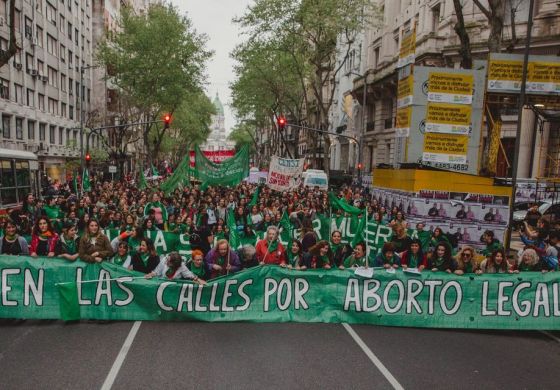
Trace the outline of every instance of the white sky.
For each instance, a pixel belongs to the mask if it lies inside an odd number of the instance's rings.
[[[235,123],[234,114],[229,105],[231,101],[229,85],[234,79],[233,67],[234,62],[230,57],[230,53],[241,40],[239,33],[238,26],[232,23],[232,18],[242,15],[252,0],[172,0],[172,3],[179,7],[182,13],[187,13],[198,33],[206,33],[209,39],[207,44],[208,48],[214,51],[214,55],[208,63],[207,72],[208,76],[207,95],[213,100],[217,91],[224,106],[225,116],[225,126],[228,134]]]

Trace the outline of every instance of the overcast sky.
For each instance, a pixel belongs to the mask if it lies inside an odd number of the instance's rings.
[[[229,132],[235,123],[234,115],[229,105],[231,99],[228,85],[233,79],[233,61],[229,55],[233,49],[241,40],[237,26],[232,23],[232,18],[243,14],[246,8],[253,0],[172,0],[173,4],[177,5],[182,13],[186,12],[198,32],[207,34],[209,38],[208,48],[214,51],[214,55],[208,65],[208,79],[207,94],[213,100],[217,91],[224,106],[226,130]]]

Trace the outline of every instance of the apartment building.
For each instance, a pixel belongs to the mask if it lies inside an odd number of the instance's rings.
[[[79,157],[79,130],[82,111],[86,113],[83,119],[87,125],[89,108],[92,99],[91,74],[89,69],[84,71],[81,78],[80,70],[92,64],[92,27],[91,12],[92,0],[17,0],[16,4],[15,27],[19,50],[9,63],[0,68],[0,108],[2,132],[0,139],[0,147],[32,152],[39,156],[39,170],[52,179],[65,180],[67,162]],[[9,0],[0,0],[0,50],[7,50],[9,35]],[[100,140],[92,136],[92,145],[99,145]]]
[[[363,141],[363,168],[367,171],[380,164],[397,165],[396,156],[397,140],[395,136],[395,127],[397,75],[396,67],[401,39],[405,34],[416,28],[416,65],[459,68],[459,40],[454,30],[456,17],[452,0],[373,0],[379,6],[381,22],[365,30],[361,53],[362,66],[360,73],[366,77],[354,77],[351,92],[346,88],[343,80],[339,81],[339,100],[351,93],[360,107],[356,113],[361,117],[353,123]],[[522,142],[519,175],[523,177],[535,177],[550,175],[560,158],[553,158],[560,155],[560,127],[556,121],[541,117],[531,109],[525,109],[523,115]],[[559,55],[560,51],[560,8],[557,0],[536,0],[535,5],[531,54]],[[486,59],[488,53],[487,42],[490,31],[487,20],[472,0],[464,0],[463,11],[475,59]],[[529,1],[506,2],[508,7],[515,5],[515,30],[518,40],[512,43],[511,12],[507,9],[503,36],[504,48],[513,53],[522,53],[526,34]],[[498,160],[498,176],[510,176],[518,113],[515,106],[504,106],[503,113],[502,142],[503,148]],[[339,156],[335,152],[331,157],[331,167],[336,165]],[[365,95],[365,117],[360,116]],[[483,127],[483,137],[487,136]]]

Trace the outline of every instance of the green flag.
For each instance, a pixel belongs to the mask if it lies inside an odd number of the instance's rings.
[[[152,163],[151,169],[152,167],[152,175],[155,176],[159,176],[159,174],[155,166]]]
[[[84,169],[82,177],[82,192],[87,192],[91,191],[91,184],[88,171],[87,169]]]
[[[164,192],[166,194],[173,192],[176,188],[190,184],[190,158],[188,154],[187,154],[180,163],[175,170],[172,175],[167,178],[161,185],[160,187]]]
[[[74,280],[74,282],[68,282],[55,284],[58,288],[60,299],[60,312],[61,318],[65,321],[80,320],[80,308],[78,298],[77,284]]]
[[[236,249],[240,246],[240,241],[239,232],[237,231],[237,227],[235,221],[235,217],[233,211],[231,208],[228,210],[227,223],[229,230],[229,243],[231,247],[235,250]]]
[[[260,185],[253,194],[251,201],[248,203],[248,207],[252,207],[256,205],[257,205],[260,189]]]
[[[345,201],[347,200],[337,198],[332,192],[329,192],[328,196],[331,207],[336,209],[340,209],[347,213],[355,215],[359,215],[364,211],[356,207],[350,205]]]
[[[196,147],[195,156],[196,167],[195,172],[198,179],[203,183],[210,185],[233,186],[238,185],[245,178],[249,176],[249,150],[247,146],[243,146],[234,157],[227,159],[220,163],[215,163],[209,160],[198,147]]]
[[[139,178],[139,189],[142,190],[146,189],[148,186],[143,170],[140,167]]]
[[[293,226],[289,219],[288,215],[286,211],[284,211],[278,227],[280,230],[280,235],[283,242],[287,242],[288,246],[291,241],[293,234]]]

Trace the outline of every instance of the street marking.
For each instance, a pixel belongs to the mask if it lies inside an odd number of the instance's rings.
[[[141,324],[141,321],[136,321],[133,325],[118,355],[114,362],[112,367],[101,388],[101,390],[110,390],[128,353]]]
[[[342,323],[343,326],[358,345],[393,387],[394,389],[399,390],[405,390],[402,386],[383,364],[377,357],[369,348],[363,341],[350,325],[346,323]]]
[[[560,343],[560,338],[557,337],[546,331],[539,330],[539,332],[547,336],[557,342]]]

